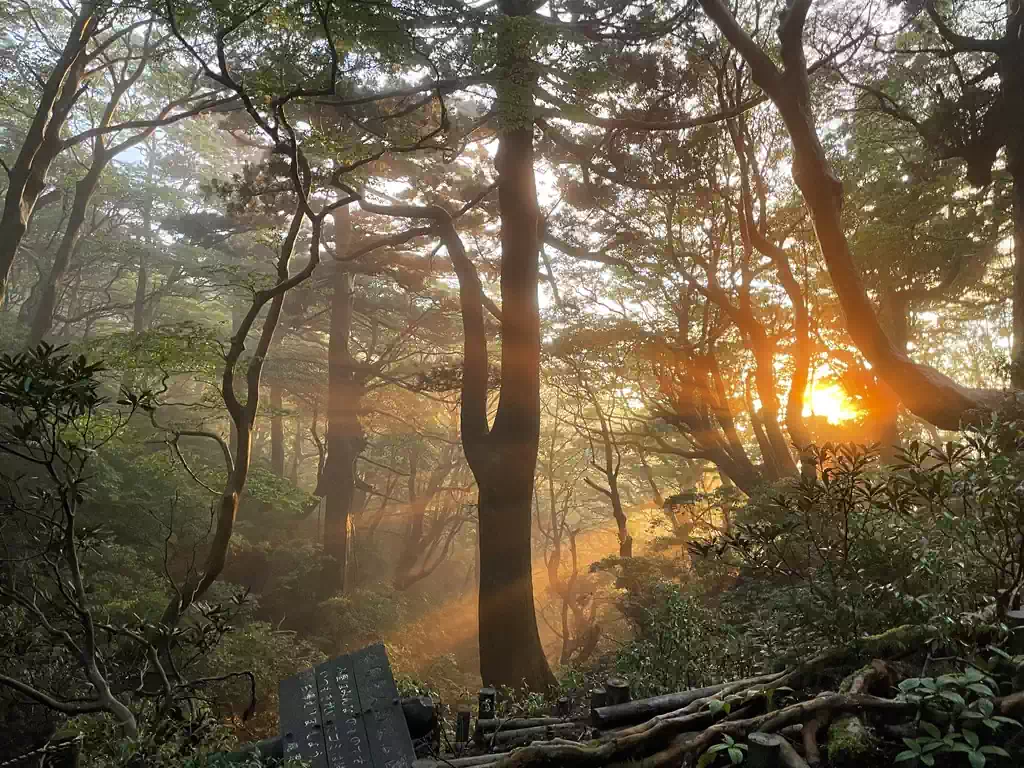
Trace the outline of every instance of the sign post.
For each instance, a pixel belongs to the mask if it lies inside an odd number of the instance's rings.
[[[411,768],[415,757],[412,742],[383,644],[378,643],[351,654],[328,661],[280,682],[280,725],[285,757],[296,757],[308,761],[312,768]]]

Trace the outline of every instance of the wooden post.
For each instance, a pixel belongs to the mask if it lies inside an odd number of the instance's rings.
[[[471,711],[468,705],[459,705],[457,712],[455,738],[456,744],[460,746],[468,743],[470,736],[470,731]]]
[[[592,712],[597,709],[607,705],[607,690],[603,687],[596,687],[590,691],[590,703]]]
[[[631,700],[629,683],[626,679],[619,677],[611,677],[606,680],[605,688],[607,692],[607,705],[617,705],[627,703]]]
[[[496,717],[496,690],[491,686],[480,689],[478,696],[478,719],[482,720],[493,719]]]
[[[571,706],[571,699],[567,696],[559,697],[555,705],[555,710],[554,714],[558,717],[563,718],[570,716]]]

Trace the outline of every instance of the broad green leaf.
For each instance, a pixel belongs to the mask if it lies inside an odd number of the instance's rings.
[[[1006,750],[1001,747],[992,745],[982,746],[980,750],[982,753],[994,755],[1002,757],[1010,758],[1011,756]]]

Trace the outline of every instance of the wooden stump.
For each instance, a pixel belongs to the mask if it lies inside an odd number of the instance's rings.
[[[625,679],[620,677],[611,677],[606,680],[605,687],[607,694],[606,704],[610,706],[628,703],[631,699],[629,682]]]
[[[466,705],[460,705],[457,710],[455,736],[456,744],[463,745],[469,742],[470,736],[471,709]]]
[[[557,717],[564,718],[570,716],[571,706],[571,699],[567,696],[559,697],[555,705],[555,709],[554,713]]]
[[[482,720],[492,719],[496,717],[496,690],[491,686],[480,689],[478,696],[478,718]]]

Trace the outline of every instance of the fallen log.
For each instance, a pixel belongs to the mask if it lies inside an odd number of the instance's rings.
[[[710,698],[722,693],[729,689],[738,690],[759,685],[767,686],[783,677],[783,673],[776,673],[712,686],[637,700],[622,704],[599,707],[592,711],[592,722],[594,726],[603,730],[629,724],[643,722],[657,716],[683,708],[698,700]]]
[[[477,731],[485,733],[499,729],[506,730],[515,730],[525,728],[532,728],[549,725],[556,725],[565,723],[567,719],[558,717],[539,717],[535,718],[512,718],[504,719],[500,718],[478,719],[476,727]]]
[[[495,768],[523,768],[530,766],[598,767],[630,762],[637,768],[662,768],[679,765],[686,756],[700,754],[719,740],[724,733],[741,740],[753,731],[774,732],[787,726],[805,722],[814,718],[820,711],[841,712],[858,712],[867,710],[909,716],[916,711],[916,704],[866,695],[847,695],[830,693],[811,700],[791,705],[783,709],[743,720],[717,722],[690,738],[680,738],[681,734],[692,730],[693,722],[689,715],[655,721],[648,727],[638,726],[624,735],[617,734],[605,741],[590,742],[578,745],[560,744],[534,744],[507,755],[494,764]]]
[[[491,741],[497,745],[502,745],[522,741],[529,741],[541,738],[549,738],[583,729],[580,724],[569,722],[561,722],[557,724],[511,730],[499,730],[494,732]]]
[[[429,758],[417,759],[413,764],[413,768],[475,768],[478,766],[491,765],[506,756],[502,754],[491,754],[489,755],[484,755],[456,758],[448,758],[441,760],[437,760]]]

